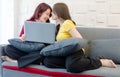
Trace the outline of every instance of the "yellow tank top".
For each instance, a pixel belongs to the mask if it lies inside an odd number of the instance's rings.
[[[65,20],[63,24],[61,25],[58,33],[56,37],[56,40],[59,41],[67,38],[71,38],[72,37],[70,33],[69,32],[70,30],[76,27],[74,23],[72,22],[74,21],[69,20]]]
[[[72,38],[71,34],[69,32],[70,30],[76,27],[74,23],[72,22],[74,21],[68,20],[64,21],[64,22],[60,27],[59,31],[56,37],[57,42],[58,41],[69,38]],[[82,49],[85,54],[85,49],[83,47]]]

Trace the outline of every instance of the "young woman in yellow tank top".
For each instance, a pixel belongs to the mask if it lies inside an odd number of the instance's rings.
[[[82,50],[79,50],[79,51],[75,53],[70,55],[63,58],[64,57],[49,57],[45,59],[45,66],[53,68],[66,68],[68,72],[81,72],[87,70],[96,69],[102,66],[109,67],[116,67],[116,65],[112,60],[106,59],[102,59],[94,60],[84,56],[84,52],[83,54]],[[59,22],[59,30],[57,34],[56,39],[58,41],[65,39],[72,38],[82,38],[81,34],[80,34],[76,28],[76,26],[74,22],[71,18],[69,12],[67,5],[64,3],[56,3],[53,7],[52,18],[54,21],[55,19],[58,24]]]

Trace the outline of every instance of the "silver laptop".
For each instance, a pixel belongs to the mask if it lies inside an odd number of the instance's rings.
[[[55,25],[56,24],[48,23],[37,22],[25,21],[24,24],[24,29],[26,41],[38,42],[47,43],[54,43],[55,41],[55,28],[56,30]]]

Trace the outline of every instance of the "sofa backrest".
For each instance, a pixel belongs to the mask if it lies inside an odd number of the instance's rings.
[[[78,31],[80,32],[83,37],[84,38],[88,40],[102,39],[115,39],[120,38],[120,28],[108,28],[94,27],[85,27],[77,26]]]

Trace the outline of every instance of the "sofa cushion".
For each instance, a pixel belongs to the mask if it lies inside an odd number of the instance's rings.
[[[40,54],[44,55],[45,56],[66,56],[75,52],[78,50],[79,50],[84,47],[86,46],[87,42],[87,40],[78,38],[68,38],[70,39],[65,39],[61,41],[59,41],[46,47],[41,50]]]
[[[102,39],[100,40],[95,40],[91,41],[91,52],[90,57],[95,59],[104,58],[111,59],[116,63],[120,63],[120,39]]]
[[[42,43],[34,42],[23,41],[25,42],[22,41],[22,40],[15,38],[14,39],[10,39],[8,40],[10,44],[14,46],[16,48],[22,51],[27,52],[37,51],[42,49],[42,48],[46,46]]]

